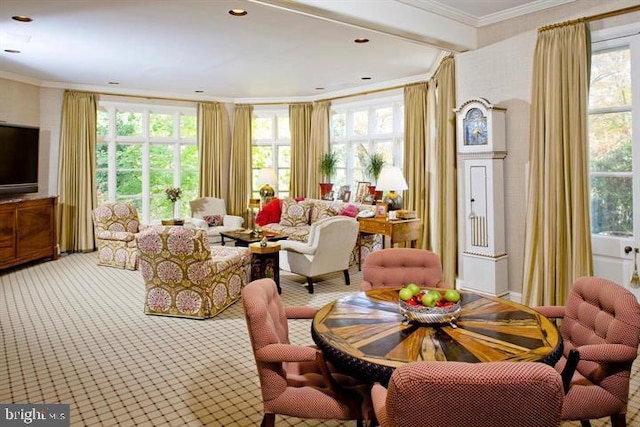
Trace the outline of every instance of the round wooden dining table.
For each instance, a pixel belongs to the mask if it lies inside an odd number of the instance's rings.
[[[471,363],[501,361],[538,361],[553,365],[558,361],[562,353],[562,339],[554,323],[529,307],[505,299],[461,291],[461,314],[454,323],[432,324],[408,323],[400,313],[398,301],[398,289],[385,288],[350,294],[326,305],[317,312],[313,320],[311,329],[313,340],[323,352],[326,360],[338,368],[364,381],[387,383],[395,368],[411,361],[455,361]]]

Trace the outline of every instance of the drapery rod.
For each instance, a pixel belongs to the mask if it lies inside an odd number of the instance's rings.
[[[616,16],[640,11],[640,5],[636,5],[611,11],[580,18],[568,21],[544,26],[539,28],[537,32],[542,32],[548,30],[578,23],[583,22],[590,22],[604,19]]]

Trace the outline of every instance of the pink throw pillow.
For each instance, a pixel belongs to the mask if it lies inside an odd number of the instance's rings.
[[[355,218],[356,217],[357,217],[359,211],[358,210],[355,205],[349,205],[338,215],[341,215]]]

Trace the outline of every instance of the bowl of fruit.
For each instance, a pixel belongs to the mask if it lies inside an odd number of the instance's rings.
[[[422,289],[415,284],[411,283],[399,290],[399,301],[400,313],[408,321],[429,324],[448,323],[452,324],[459,316],[461,312],[460,297],[460,293],[454,289],[447,289],[442,291],[433,289],[432,290]]]

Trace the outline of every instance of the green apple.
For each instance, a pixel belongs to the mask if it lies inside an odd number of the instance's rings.
[[[416,284],[415,283],[411,283],[405,286],[409,289],[411,290],[413,295],[417,295],[421,291],[420,287]]]
[[[442,295],[439,291],[435,290],[431,290],[433,291],[429,291],[429,294],[433,296],[434,300],[434,303],[439,301],[442,299]]]
[[[446,289],[444,297],[446,301],[449,301],[455,303],[459,301],[460,299],[460,295],[458,291],[454,289]]]
[[[412,298],[413,297],[413,293],[411,289],[405,287],[405,288],[400,289],[399,294],[399,298],[404,301],[406,301]]]
[[[436,302],[434,298],[434,295],[430,293],[424,293],[422,297],[421,301],[424,306],[429,307],[434,307]]]

